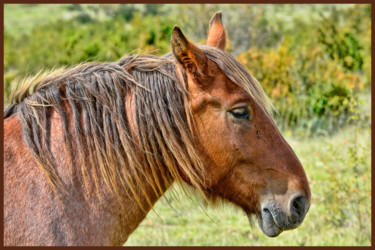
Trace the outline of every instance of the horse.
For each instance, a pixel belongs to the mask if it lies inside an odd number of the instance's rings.
[[[122,245],[146,216],[156,202],[174,183],[192,188],[209,201],[219,200],[231,203],[243,210],[249,219],[258,219],[259,228],[269,237],[276,237],[283,231],[296,228],[301,224],[310,207],[311,193],[307,177],[301,163],[276,126],[272,117],[273,107],[261,86],[246,68],[233,56],[225,51],[226,35],[221,12],[216,12],[210,21],[206,45],[197,45],[187,39],[179,27],[174,25],[171,35],[171,52],[162,56],[142,55],[125,56],[116,62],[99,63],[95,62],[80,64],[76,66],[39,74],[26,80],[12,93],[10,105],[4,109],[4,245],[60,245],[80,246],[85,245]]]

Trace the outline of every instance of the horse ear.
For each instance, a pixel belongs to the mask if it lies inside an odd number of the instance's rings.
[[[223,50],[225,49],[226,41],[226,32],[222,23],[222,13],[217,11],[211,19],[209,29],[208,35],[207,42],[206,44],[220,49]]]
[[[194,81],[199,84],[203,85],[207,84],[209,80],[208,67],[208,59],[202,50],[188,40],[184,35],[179,27],[175,26],[172,31],[171,44],[172,52],[177,60],[185,70],[193,77]]]

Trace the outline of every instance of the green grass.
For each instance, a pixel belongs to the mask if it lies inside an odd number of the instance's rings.
[[[303,224],[297,229],[284,232],[275,238],[269,238],[262,233],[256,222],[250,228],[246,215],[241,211],[230,204],[215,208],[208,207],[202,208],[202,202],[180,195],[181,202],[176,202],[169,193],[159,201],[147,217],[129,238],[125,246],[158,246],[162,245],[187,246],[191,245],[200,246],[318,246],[347,246],[358,245],[369,246],[371,242],[371,182],[370,156],[371,139],[371,129],[358,130],[353,126],[337,133],[332,137],[324,137],[300,140],[289,137],[285,137],[295,151],[302,163],[308,176],[312,193],[312,204]]]

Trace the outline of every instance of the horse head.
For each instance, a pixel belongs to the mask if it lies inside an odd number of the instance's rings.
[[[187,88],[189,92],[189,104],[195,126],[196,142],[206,171],[204,191],[214,197],[219,197],[240,207],[244,210],[250,219],[252,215],[256,215],[260,227],[267,236],[274,237],[278,235],[283,231],[295,228],[301,224],[310,206],[311,195],[308,181],[301,163],[276,126],[267,107],[267,98],[263,90],[256,81],[236,59],[224,51],[226,42],[226,33],[221,20],[221,13],[216,13],[211,20],[206,46],[198,46],[189,41],[178,26],[173,28],[171,41],[172,53],[177,61],[180,69],[187,77]],[[184,180],[189,183],[189,178],[185,176]]]

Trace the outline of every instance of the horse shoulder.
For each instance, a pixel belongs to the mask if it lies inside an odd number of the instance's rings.
[[[108,194],[104,194],[103,200],[99,201],[94,197],[88,195],[76,170],[78,166],[74,166],[71,174],[64,152],[63,141],[63,132],[61,128],[61,121],[57,114],[53,114],[51,121],[51,139],[52,143],[51,150],[57,162],[57,172],[67,187],[68,193],[57,198],[40,167],[35,162],[22,135],[21,123],[16,115],[4,120],[4,245],[106,245],[110,244],[119,245],[125,242],[127,237],[133,229],[123,225],[127,219],[135,217],[121,210],[115,202],[111,210],[120,211],[118,216],[115,212],[109,214],[108,200],[114,201]]]
[[[32,156],[22,136],[21,124],[16,115],[12,117],[4,120],[4,245],[30,244],[39,244],[43,242],[48,245],[47,228],[42,227],[43,220],[38,220],[38,223],[35,223],[36,218],[42,214],[46,204],[40,202],[43,196],[48,195],[47,184],[43,177],[44,177],[34,161]],[[38,236],[33,234],[39,230]]]

